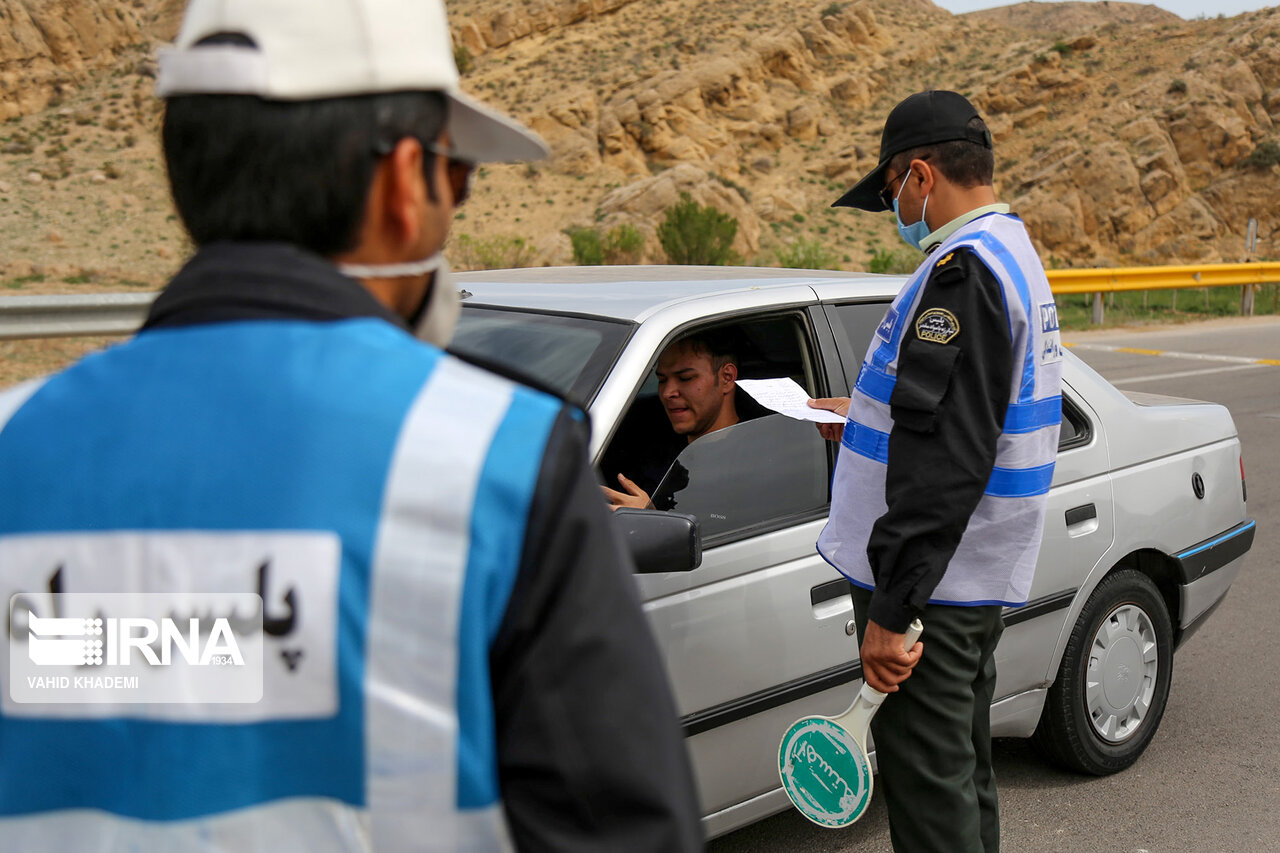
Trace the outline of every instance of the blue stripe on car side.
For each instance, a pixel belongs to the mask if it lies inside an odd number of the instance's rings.
[[[1219,545],[1252,529],[1256,526],[1256,521],[1250,521],[1239,528],[1222,535],[1208,542],[1195,546],[1188,550],[1174,555],[1176,559],[1183,559]]]

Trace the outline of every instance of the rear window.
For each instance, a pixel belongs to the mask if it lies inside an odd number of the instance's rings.
[[[633,328],[630,324],[596,318],[556,315],[470,305],[465,305],[449,349],[462,355],[497,363],[583,404],[590,402],[622,349]]]

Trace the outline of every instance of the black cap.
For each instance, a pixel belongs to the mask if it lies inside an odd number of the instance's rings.
[[[952,91],[931,90],[914,94],[901,101],[891,112],[886,120],[882,135],[879,164],[851,189],[834,202],[832,206],[845,206],[875,212],[887,210],[879,195],[884,186],[884,172],[891,158],[902,152],[920,147],[958,140],[968,140],[991,150],[992,146],[990,133],[986,129],[976,130],[968,128],[971,119],[980,117],[973,105],[961,95]]]

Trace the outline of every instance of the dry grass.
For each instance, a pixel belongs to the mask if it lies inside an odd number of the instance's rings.
[[[0,341],[0,388],[5,388],[26,380],[50,374],[68,365],[91,351],[99,350],[119,341],[119,338],[97,337],[55,338],[30,340]]]

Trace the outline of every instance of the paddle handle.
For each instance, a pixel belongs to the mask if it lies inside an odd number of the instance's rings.
[[[834,720],[851,733],[865,752],[867,730],[871,719],[884,701],[887,695],[864,682],[860,692],[849,709]],[[904,637],[904,651],[910,651],[921,636],[924,627],[918,617],[909,626]]]
[[[909,652],[922,635],[923,627],[921,620],[917,618],[909,625],[904,637],[904,652]],[[877,706],[882,703],[887,694],[873,688],[864,682],[862,693]]]

